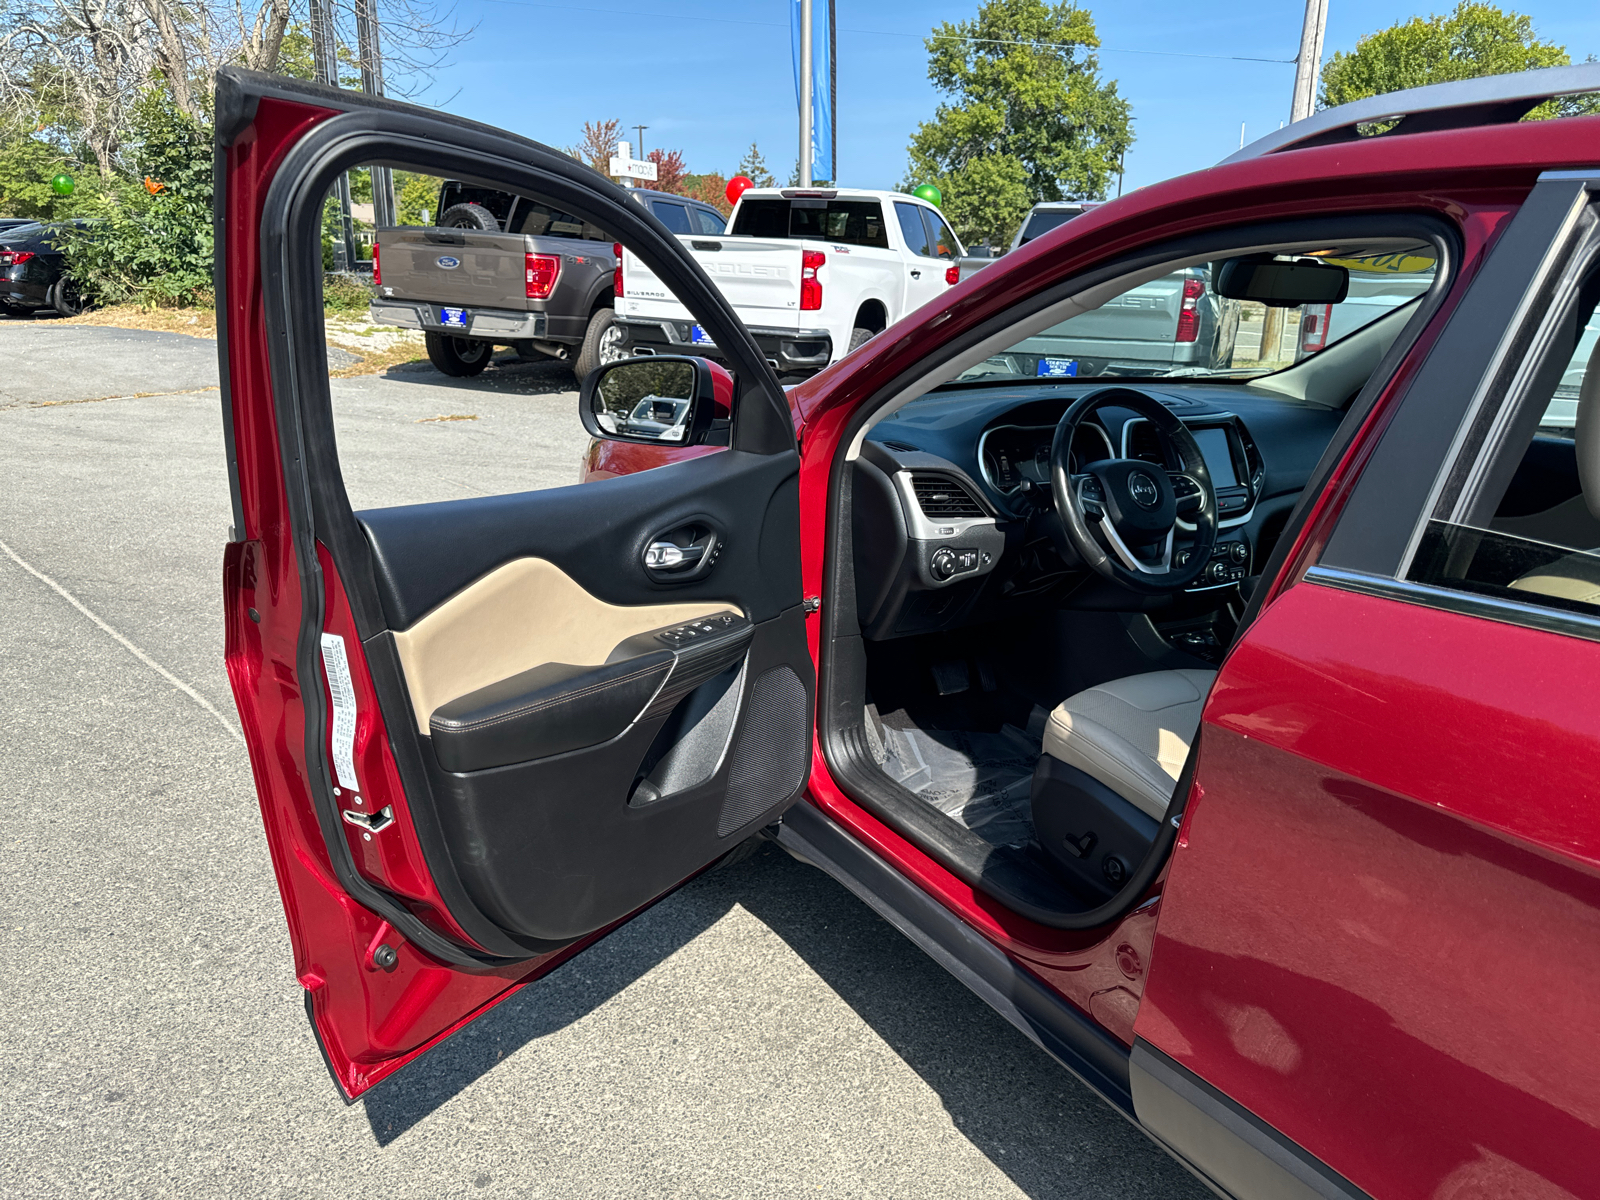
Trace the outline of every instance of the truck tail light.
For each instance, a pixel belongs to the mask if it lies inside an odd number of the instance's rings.
[[[21,265],[35,257],[35,252],[21,251],[0,251],[0,267],[7,267]]]
[[[561,260],[559,256],[529,254],[525,255],[526,269],[526,295],[528,299],[546,299],[550,296],[560,272]]]
[[[816,272],[825,264],[826,258],[824,252],[807,250],[802,252],[800,291],[800,310],[813,312],[822,308],[822,286]]]
[[[624,295],[623,264],[623,245],[619,242],[613,244],[613,251],[616,261],[613,277],[613,284],[614,296],[619,298]]]
[[[381,286],[382,282],[381,266],[380,261],[380,246],[375,240],[372,249],[373,279],[374,286]]]
[[[1327,343],[1329,324],[1331,320],[1332,304],[1306,305],[1302,310],[1300,325],[1300,351],[1302,356],[1319,351],[1324,348]]]
[[[952,264],[945,270],[945,282],[949,285],[954,285],[960,283],[960,268],[958,264]]]
[[[1175,341],[1179,343],[1194,343],[1199,335],[1200,317],[1198,310],[1198,302],[1204,292],[1204,283],[1200,278],[1191,277],[1184,280],[1182,299]]]

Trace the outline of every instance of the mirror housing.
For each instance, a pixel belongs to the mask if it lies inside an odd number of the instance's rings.
[[[1219,264],[1215,274],[1215,291],[1224,298],[1258,302],[1270,307],[1290,308],[1310,304],[1336,304],[1345,300],[1349,287],[1349,270],[1345,267],[1307,258],[1281,262],[1265,254],[1228,259]]]
[[[711,427],[720,399],[726,417],[728,387],[719,390],[713,364],[700,357],[654,355],[621,360],[598,367],[583,381],[580,391],[580,418],[586,430],[595,438],[678,448],[702,443]]]

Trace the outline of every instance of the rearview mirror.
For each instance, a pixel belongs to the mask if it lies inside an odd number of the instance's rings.
[[[1270,307],[1296,307],[1308,304],[1336,304],[1345,300],[1349,286],[1349,270],[1344,267],[1304,258],[1291,261],[1280,261],[1266,254],[1224,260],[1216,271],[1215,291],[1224,298],[1258,302]]]
[[[676,446],[692,445],[702,440],[713,416],[714,391],[712,375],[706,360],[684,356],[653,356],[628,359],[600,366],[584,380],[580,394],[580,418],[591,435],[612,440]]]

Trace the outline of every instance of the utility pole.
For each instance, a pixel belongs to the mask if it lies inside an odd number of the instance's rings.
[[[358,48],[361,64],[362,86],[365,93],[376,96],[384,96],[383,75],[378,23],[373,9],[375,0],[355,0]],[[397,219],[392,169],[374,165],[369,170],[371,178],[374,209],[374,225],[379,228],[395,226]]]
[[[648,127],[641,124],[634,127],[638,132],[638,158],[643,159],[647,158],[644,146],[643,133]]]
[[[1300,46],[1296,61],[1296,70],[1290,122],[1298,121],[1310,116],[1314,110],[1327,18],[1327,0],[1306,0],[1306,4]]]
[[[329,0],[310,0],[310,15],[315,81],[338,88],[337,35]],[[339,209],[339,231],[333,242],[334,269],[338,272],[349,272],[358,257],[351,214],[350,188],[347,173],[340,173],[334,187]]]
[[[813,99],[812,92],[813,46],[812,0],[800,0],[801,10],[800,112],[799,117],[800,134],[799,157],[800,187],[807,188],[812,187],[812,117]]]

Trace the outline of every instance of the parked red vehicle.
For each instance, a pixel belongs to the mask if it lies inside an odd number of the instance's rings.
[[[1217,1191],[1239,1197],[1590,1196],[1600,1194],[1600,884],[1600,702],[1600,359],[1581,338],[1600,299],[1600,117],[1519,122],[1548,97],[1600,89],[1600,67],[1580,66],[1426,88],[1328,111],[1277,132],[1210,171],[1139,190],[1028,244],[787,395],[724,299],[670,232],[572,159],[521,138],[423,110],[241,71],[219,75],[219,308],[235,529],[224,560],[227,654],[309,1014],[338,1086],[351,1099],[757,835],[840,879]],[[612,233],[679,295],[724,354],[731,380],[694,357],[614,362],[585,381],[580,413],[595,439],[586,486],[354,513],[342,482],[317,316],[319,211],[333,175],[362,159],[412,165],[548,201]],[[1081,377],[1024,373],[1012,348],[1046,330],[1069,355],[1073,318],[1114,307],[1146,281],[1201,264],[1215,292],[1261,317],[1338,307],[1361,271],[1427,278],[1313,352],[1262,318],[1249,356],[1203,373]]]

